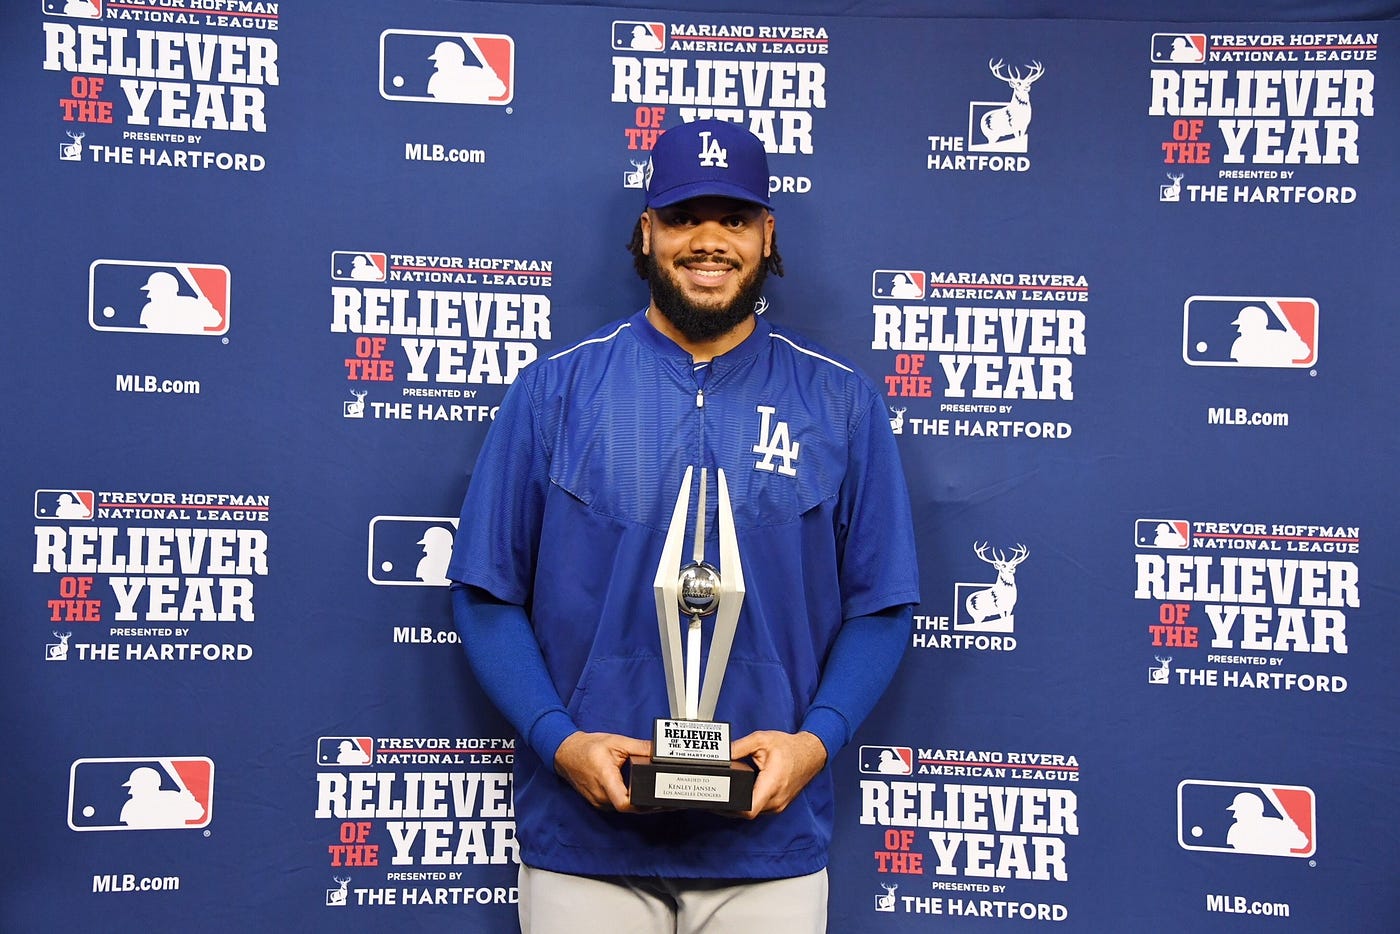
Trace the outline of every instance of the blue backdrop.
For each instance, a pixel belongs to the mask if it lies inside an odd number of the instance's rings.
[[[639,170],[658,131],[710,114],[747,124],[768,143],[785,279],[770,282],[766,312],[856,360],[886,392],[915,506],[924,599],[897,681],[835,767],[840,804],[833,858],[832,931],[978,931],[1029,925],[1076,931],[1394,930],[1400,905],[1392,794],[1397,776],[1397,523],[1394,509],[1397,183],[1396,28],[1384,8],[1310,4],[1241,11],[1257,21],[1122,21],[1116,10],[971,10],[825,4],[814,14],[406,0],[372,4],[222,0],[33,0],[0,20],[9,363],[0,368],[5,456],[0,606],[10,642],[0,681],[13,760],[0,781],[12,841],[0,863],[0,928],[18,931],[167,929],[194,919],[219,930],[513,930],[516,852],[508,786],[514,737],[473,684],[453,631],[441,567],[474,458],[503,392],[520,368],[646,302],[623,246],[640,207]]]

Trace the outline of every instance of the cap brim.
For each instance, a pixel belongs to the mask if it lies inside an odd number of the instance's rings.
[[[724,197],[758,205],[771,210],[771,205],[768,200],[755,198],[749,190],[740,186],[718,181],[707,181],[677,186],[662,193],[649,194],[646,204],[651,208],[667,207],[693,198],[704,197]]]

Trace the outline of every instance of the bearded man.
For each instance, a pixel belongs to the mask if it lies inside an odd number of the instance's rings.
[[[907,641],[919,589],[908,495],[883,400],[871,382],[848,363],[757,313],[767,273],[781,274],[763,144],[743,127],[720,121],[697,121],[668,130],[657,140],[647,172],[646,202],[630,243],[637,271],[651,286],[648,307],[525,369],[507,393],[480,455],[463,507],[451,566],[455,619],[474,673],[516,731],[514,802],[521,861],[520,914],[524,932],[713,932],[762,930],[816,934],[826,929],[827,863],[834,807],[830,762],[874,705],[894,673]],[[660,809],[634,806],[625,775],[630,758],[650,754],[652,721],[668,710],[668,687],[653,584],[683,477],[689,468],[724,471],[745,589],[714,719],[733,725],[732,756],[755,767],[751,807],[736,817],[696,808]],[[720,523],[714,496],[703,519],[708,563]]]

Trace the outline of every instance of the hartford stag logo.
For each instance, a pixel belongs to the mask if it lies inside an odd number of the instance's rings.
[[[1026,67],[1010,66],[1001,60],[987,62],[991,73],[1008,86],[1012,97],[1006,101],[972,101],[969,106],[969,123],[968,148],[970,152],[1025,153],[1028,148],[1028,131],[1032,118],[1030,95],[1031,86],[1042,77],[1045,68],[1038,62],[1032,62]]]
[[[513,38],[507,35],[390,29],[380,35],[380,95],[388,100],[504,106],[513,101],[515,85],[515,48]]]
[[[89,323],[94,330],[213,336],[227,334],[230,323],[230,271],[223,265],[98,259],[91,263],[89,270]]]
[[[984,562],[992,566],[996,573],[996,580],[990,584],[960,582],[956,584],[955,629],[967,632],[1014,633],[1015,616],[1013,612],[1018,600],[1017,584],[1015,579],[1016,569],[1028,557],[1028,547],[1017,544],[1008,555],[1000,549],[989,550],[989,543],[974,544],[974,553]]]
[[[326,889],[326,898],[325,903],[327,907],[345,907],[348,903],[348,884],[352,880],[352,876],[332,876],[337,885],[335,888]]]
[[[1191,366],[1267,368],[1308,368],[1318,360],[1319,309],[1316,300],[1309,298],[1230,296],[1191,296],[1184,304],[1183,359]]]
[[[1004,100],[974,100],[969,102],[967,127],[964,135],[928,135],[927,169],[945,171],[1007,171],[1024,172],[1030,170],[1029,133],[1033,115],[1031,95],[1033,85],[1045,75],[1045,66],[1035,59],[1027,63],[1009,64],[1004,59],[988,59],[987,66],[992,75],[1006,85],[1010,97]]]
[[[372,583],[383,586],[447,586],[449,582],[446,576],[458,519],[447,517],[392,516],[374,516],[369,525],[369,557],[368,576]]]
[[[1215,781],[1187,780],[1178,784],[1178,842],[1183,849],[1213,852],[1303,858],[1311,857],[1316,851],[1316,804],[1313,789],[1302,786]]]
[[[212,817],[214,762],[206,757],[166,758],[86,758],[73,761],[70,770],[68,826],[75,831],[150,830],[206,828]]]

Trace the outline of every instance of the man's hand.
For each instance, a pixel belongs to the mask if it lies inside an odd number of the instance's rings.
[[[616,734],[578,731],[569,736],[557,749],[554,764],[555,770],[563,777],[595,808],[628,812],[636,810],[630,803],[628,791],[621,778],[621,767],[631,755],[650,755],[651,747],[646,741]]]
[[[734,742],[730,754],[736,759],[751,757],[759,770],[753,789],[753,809],[740,815],[751,819],[762,813],[778,813],[784,810],[826,763],[827,753],[821,741],[813,733],[801,732],[795,734],[778,731],[756,731]]]

